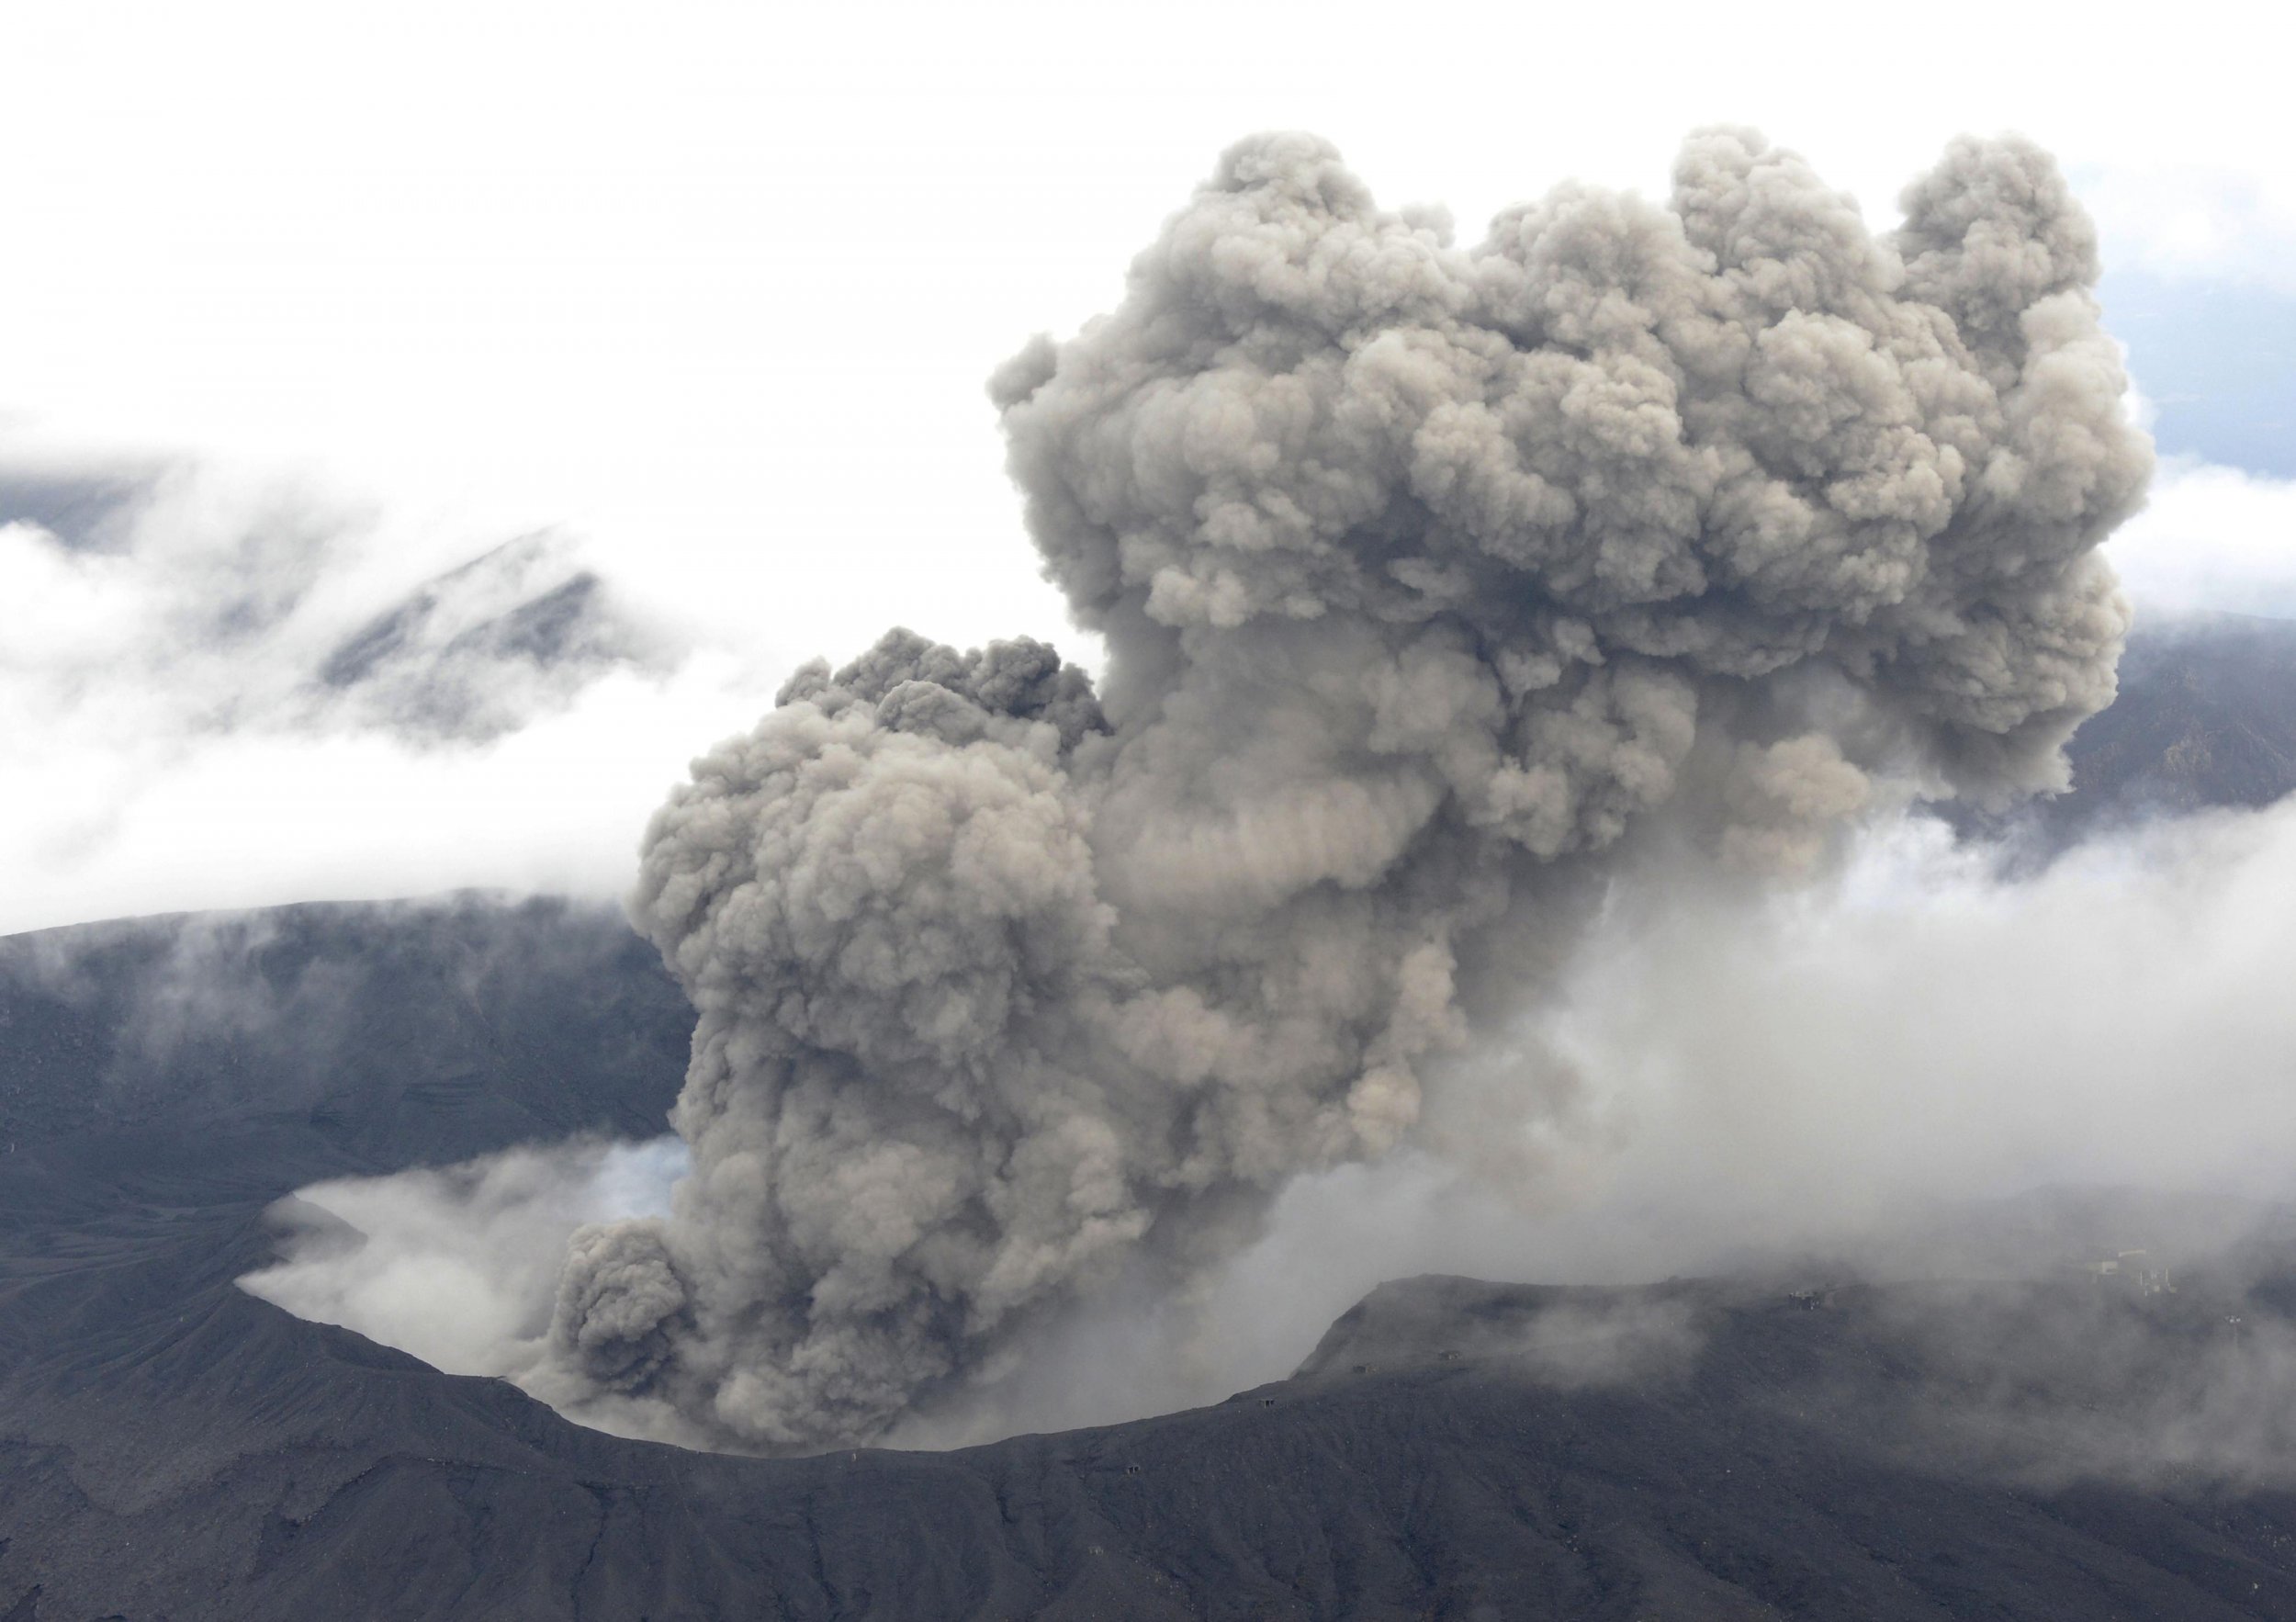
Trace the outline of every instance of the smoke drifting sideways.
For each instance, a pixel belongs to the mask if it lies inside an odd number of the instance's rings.
[[[667,1209],[666,1190],[686,1167],[683,1144],[669,1136],[640,1144],[583,1140],[546,1146],[523,1146],[459,1166],[315,1184],[273,1208],[272,1222],[282,1231],[279,1263],[242,1278],[242,1289],[307,1319],[336,1324],[391,1344],[446,1370],[508,1378],[526,1375],[552,1312],[555,1275],[535,1264],[580,1223]]]
[[[1904,195],[1905,223],[1878,237],[1795,156],[1739,130],[1694,135],[1664,206],[1570,185],[1500,217],[1480,247],[1458,249],[1437,211],[1383,212],[1323,141],[1288,133],[1243,141],[1132,267],[1124,302],[1063,344],[1037,338],[991,383],[1044,569],[1108,651],[1101,689],[1033,640],[962,653],[897,631],[850,665],[802,668],[756,729],[709,753],[649,827],[632,911],[698,1008],[692,1068],[672,1121],[693,1159],[668,1215],[584,1228],[570,1244],[550,1336],[569,1389],[662,1403],[721,1445],[771,1452],[862,1440],[1008,1366],[1030,1332],[1095,1291],[1177,1292],[1250,1243],[1287,1183],[1412,1141],[1434,1077],[1566,963],[1608,873],[1661,837],[1749,873],[1807,871],[1840,822],[1892,794],[2001,800],[2065,784],[2062,740],[2110,697],[2128,612],[2095,547],[2140,502],[2152,461],[2096,307],[2094,234],[2048,157],[2024,141],[1961,140]]]

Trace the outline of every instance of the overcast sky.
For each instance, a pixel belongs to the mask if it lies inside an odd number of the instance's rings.
[[[2243,47],[2253,10],[2190,6],[2118,30],[1985,6],[1754,8],[1259,6],[71,6],[9,18],[0,123],[0,931],[130,912],[493,884],[618,891],[645,816],[690,757],[752,716],[795,659],[852,653],[894,621],[958,643],[1024,630],[1072,642],[1021,533],[982,380],[1034,330],[1067,331],[1115,300],[1127,261],[1237,135],[1297,125],[1330,135],[1386,203],[1446,202],[1470,241],[1494,208],[1571,176],[1662,195],[1674,146],[1697,124],[1743,121],[1799,150],[1885,223],[1896,191],[1957,131],[2020,129],[2056,151],[2105,230],[2108,305],[2170,457],[2151,512],[2115,547],[2142,603],[2296,614],[2296,184],[2278,53]],[[415,725],[404,670],[345,695],[310,686],[351,636],[440,571],[535,530],[550,543],[477,578],[414,629],[481,688],[496,670],[455,638],[486,611],[595,572],[606,581],[594,659],[489,719],[424,687]]]

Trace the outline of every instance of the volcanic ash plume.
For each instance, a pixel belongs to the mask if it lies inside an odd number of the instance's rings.
[[[1012,1352],[1024,1330],[1097,1283],[1180,1280],[1243,1241],[1275,1188],[1303,1170],[1380,1155],[1414,1128],[1430,1060],[1469,1040],[1469,1015],[1567,948],[1570,889],[1654,810],[1722,860],[1756,870],[1806,867],[1881,770],[1986,800],[2062,786],[2062,739],[2109,699],[2127,614],[2095,546],[2140,501],[2150,449],[2122,416],[2122,371],[2097,320],[2093,233],[2047,157],[2023,142],[1963,141],[1905,195],[1905,225],[1878,238],[1797,159],[1741,130],[1693,137],[1665,207],[1575,186],[1500,216],[1482,246],[1458,250],[1435,214],[1382,212],[1322,141],[1286,134],[1243,142],[1133,267],[1123,304],[1064,344],[1037,339],[992,382],[1044,567],[1109,650],[1103,691],[1034,641],[961,653],[896,631],[851,665],[802,669],[757,729],[712,753],[651,825],[633,909],[699,1008],[691,1072],[674,1118],[694,1157],[670,1217],[584,1230],[567,1263],[553,1335],[561,1362],[590,1389],[661,1399],[732,1445],[797,1449],[862,1437]]]

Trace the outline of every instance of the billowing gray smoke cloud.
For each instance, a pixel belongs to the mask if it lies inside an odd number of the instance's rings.
[[[1557,898],[1654,811],[1731,863],[1803,867],[1884,770],[1986,800],[2061,785],[2064,737],[2109,699],[2127,614],[2095,546],[2141,500],[2150,449],[2122,418],[2117,352],[2098,328],[2093,235],[2048,158],[2022,141],[1961,141],[1906,195],[1904,226],[1878,238],[1794,155],[1728,130],[1692,138],[1666,207],[1573,186],[1500,217],[1481,247],[1458,250],[1435,215],[1382,212],[1322,141],[1285,134],[1244,141],[1134,265],[1124,303],[1064,344],[1039,338],[992,383],[1044,567],[1109,649],[1103,692],[1033,641],[962,654],[898,631],[851,665],[801,670],[757,729],[708,755],[649,828],[634,910],[701,1014],[677,1124],[695,1162],[670,1218],[584,1230],[566,1267],[553,1335],[568,1369],[598,1389],[659,1397],[735,1445],[803,1448],[861,1436],[1009,1351],[1027,1326],[1108,1279],[1174,1281],[1241,1242],[1274,1189],[1304,1170],[1380,1155],[1412,1130],[1430,1059],[1462,1042],[1489,987],[1515,988],[1565,948],[1575,910]]]

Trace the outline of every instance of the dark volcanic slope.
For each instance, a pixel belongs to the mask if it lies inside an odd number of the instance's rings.
[[[2130,810],[2189,811],[2210,805],[2258,806],[2296,789],[2296,623],[2229,614],[2210,614],[2177,620],[2134,636],[2123,661],[2121,699],[2083,728],[2077,744],[2077,776],[2083,792]]]
[[[2122,660],[2120,698],[2080,728],[2067,747],[2075,778],[2072,792],[2019,812],[2011,820],[2045,850],[2057,850],[2091,832],[2163,812],[2180,813],[2213,806],[2261,807],[2296,790],[2296,622],[2207,613],[2138,627]],[[1964,826],[1998,833],[1999,827],[1964,817]]]
[[[1559,1291],[1436,1279],[1385,1288],[1340,1322],[1295,1379],[1205,1411],[939,1456],[861,1452],[792,1462],[708,1458],[574,1428],[500,1381],[457,1378],[240,1294],[231,1279],[267,1256],[262,1206],[311,1177],[458,1155],[593,1125],[649,1132],[675,1086],[686,1014],[643,948],[595,913],[462,905],[444,910],[309,908],[180,932],[147,925],[0,944],[0,1095],[14,1151],[0,1155],[0,1618],[96,1618],[1052,1616],[2296,1617],[2296,1496],[2228,1484],[2189,1375],[2286,1345],[2284,1279],[2143,1298],[2077,1280],[2039,1290],[1843,1291],[1797,1300],[1782,1288],[1685,1284],[1632,1292]],[[2088,1461],[2084,1479],[2033,1474],[2035,1461]]]
[[[16,1142],[14,1176],[49,1177],[85,1158],[122,1175],[142,1161],[194,1167],[243,1162],[264,1188],[284,1192],[316,1178],[456,1159],[523,1141],[592,1132],[656,1136],[681,1078],[692,1013],[655,954],[610,908],[542,900],[515,907],[468,896],[437,903],[295,907],[259,912],[126,920],[0,939],[0,1157]]]

